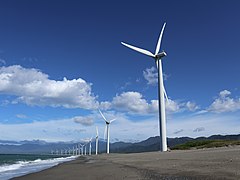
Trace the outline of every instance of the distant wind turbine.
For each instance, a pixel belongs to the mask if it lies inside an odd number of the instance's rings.
[[[123,42],[121,42],[121,44],[136,51],[151,57],[154,59],[157,65],[158,71],[158,89],[159,107],[159,119],[160,137],[160,151],[167,151],[167,147],[166,128],[166,121],[165,108],[165,104],[164,93],[165,95],[167,100],[168,100],[164,86],[163,81],[162,65],[161,58],[165,57],[167,55],[165,51],[163,51],[159,53],[160,49],[161,41],[163,33],[166,23],[164,23],[158,41],[155,52],[155,54],[154,54],[147,50],[132,46]]]
[[[98,137],[99,139],[98,131],[98,127],[96,125],[96,156],[98,153]]]
[[[80,151],[81,149],[81,154],[79,154],[83,156],[83,149],[84,145],[82,144],[78,144],[81,146]]]
[[[78,151],[78,145],[76,145],[75,154],[77,157],[78,153],[77,155]]]
[[[109,126],[112,122],[116,120],[117,119],[113,119],[109,121],[107,120],[100,110],[99,111],[104,120],[106,124],[104,135],[104,139],[106,139],[105,137],[107,132],[107,155],[108,153],[109,155],[109,151],[110,139],[110,126]]]
[[[92,145],[91,144],[92,140],[92,136],[89,141],[89,155],[91,155]]]
[[[87,151],[86,153],[87,149],[86,148],[87,144],[84,145],[85,147],[84,151],[85,150],[84,154],[86,157]]]

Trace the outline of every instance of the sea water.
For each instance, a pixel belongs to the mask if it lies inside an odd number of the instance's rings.
[[[43,170],[57,165],[60,163],[73,160],[77,157],[76,156],[72,156],[64,157],[49,155],[36,155],[28,154],[30,155],[22,154],[0,154],[0,180],[7,180],[16,177]]]

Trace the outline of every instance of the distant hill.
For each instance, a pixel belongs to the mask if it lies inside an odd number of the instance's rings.
[[[240,140],[214,140],[208,139],[206,140],[194,140],[187,142],[186,143],[177,145],[172,148],[174,150],[183,150],[196,149],[211,148],[222,147],[229,146],[240,145]]]
[[[142,141],[138,143],[131,143],[129,146],[116,149],[112,149],[112,152],[125,153],[133,153],[142,152],[159,151],[160,141],[158,136],[155,137],[151,137],[146,140]],[[236,135],[215,135],[208,137],[204,137],[192,138],[188,137],[172,138],[167,138],[168,146],[170,149],[178,145],[183,144],[196,140],[203,140],[201,141],[208,140],[240,140],[240,134]]]
[[[71,142],[63,142],[51,143],[39,140],[27,141],[10,141],[0,140],[0,154],[6,153],[10,154],[19,153],[37,153],[35,154],[44,153],[51,153],[51,151],[61,150],[59,149],[65,150],[76,146],[79,143]],[[159,140],[159,136],[151,137],[143,141],[136,143],[116,142],[110,144],[110,151],[113,153],[135,153],[142,152],[159,151],[159,146],[160,142]],[[240,140],[240,134],[238,135],[215,135],[208,137],[188,138],[190,137],[170,138],[167,139],[168,145],[171,149],[172,148],[177,145],[184,144],[191,141],[195,140],[199,141],[210,140]],[[100,139],[99,144],[99,149],[100,153],[106,153],[106,142]],[[93,140],[92,145],[92,153],[96,152],[95,151],[95,143]],[[87,147],[87,153],[88,151],[88,146]],[[79,142],[82,143],[84,142]]]

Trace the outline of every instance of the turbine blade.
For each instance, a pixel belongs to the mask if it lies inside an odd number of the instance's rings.
[[[161,31],[158,41],[155,52],[155,54],[156,56],[159,52],[161,44],[161,41],[163,33],[166,23],[164,23],[164,24]]]
[[[168,102],[169,101],[165,88],[163,84],[163,86],[164,94],[167,101]]]
[[[155,61],[157,68],[158,71],[158,60]]]
[[[99,111],[101,115],[106,122],[108,122],[105,117],[100,110],[99,108]]]
[[[98,138],[98,127],[96,125],[96,138]]]
[[[146,55],[154,58],[155,57],[150,51],[146,50],[136,47],[133,46],[125,43],[123,42],[121,42],[121,44],[127,47],[139,52]]]
[[[115,118],[109,121],[111,123],[117,119]]]

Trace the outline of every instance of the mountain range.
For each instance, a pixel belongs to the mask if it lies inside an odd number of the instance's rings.
[[[52,151],[56,152],[58,150],[60,153],[60,150],[68,150],[73,148],[79,143],[85,144],[82,142],[60,142],[52,143],[40,140],[26,141],[12,141],[0,140],[0,154],[16,154],[29,153],[34,154],[45,153],[43,154],[50,153]],[[143,152],[158,151],[160,142],[159,140],[159,136],[151,137],[143,141],[135,143],[117,142],[110,144],[110,151],[113,153],[134,153]],[[169,138],[167,139],[168,145],[170,149],[175,146],[181,144],[194,140],[240,140],[240,134],[236,135],[215,135],[208,137],[203,137],[193,138],[187,137]],[[106,142],[102,138],[99,142],[99,149],[100,153],[106,152]],[[95,143],[93,140],[92,145],[92,152],[95,153]],[[87,152],[89,146],[87,144]]]

